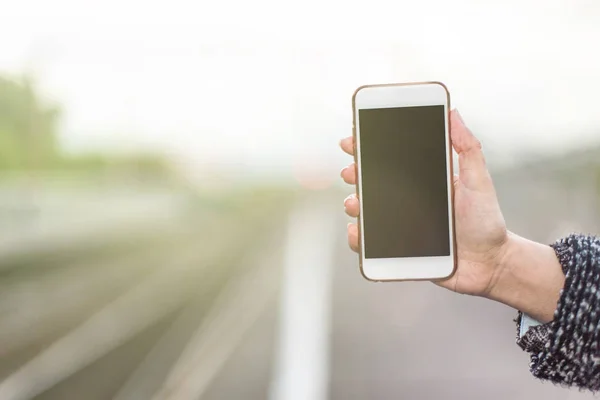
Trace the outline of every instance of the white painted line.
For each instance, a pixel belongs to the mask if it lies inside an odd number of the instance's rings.
[[[181,305],[191,292],[194,279],[190,279],[190,274],[202,269],[198,265],[198,250],[194,247],[167,267],[160,270],[129,291],[106,306],[78,327],[68,333],[0,383],[0,400],[29,400],[93,362]]]
[[[265,257],[261,254],[261,263],[253,262],[249,264],[250,269],[243,275],[231,281],[220,295],[215,304],[183,352],[160,391],[154,396],[152,400],[198,400],[204,395],[214,379],[250,329],[266,308],[275,299],[279,278],[277,258],[277,251]]]
[[[333,268],[335,245],[335,225],[340,219],[335,216],[341,214],[325,199],[320,202],[318,198],[300,205],[290,217],[281,293],[279,344],[276,356],[270,400],[324,400],[328,398],[329,374],[329,344],[332,272]]]
[[[15,310],[3,310],[0,306],[0,357],[25,347],[51,333],[56,329],[72,326],[112,300],[125,290],[133,286],[159,264],[168,262],[164,254],[157,252],[148,252],[112,261],[103,260],[86,265],[71,266],[38,280],[30,279],[15,283],[0,295],[0,301],[3,305],[15,307]]]
[[[191,330],[199,324],[198,306],[194,300],[181,314],[157,342],[136,369],[131,373],[126,382],[122,385],[117,394],[113,396],[113,400],[147,400],[151,398],[161,386],[171,368],[171,363],[176,361],[180,354],[173,355],[173,347],[178,347],[177,343],[181,340],[181,335]]]

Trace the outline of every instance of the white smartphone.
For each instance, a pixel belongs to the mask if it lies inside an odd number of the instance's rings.
[[[353,98],[353,128],[355,161],[357,166],[357,196],[360,200],[359,229],[359,259],[361,274],[370,281],[436,280],[450,277],[456,269],[453,194],[452,148],[449,130],[450,95],[446,87],[437,82],[393,84],[362,86],[355,91]]]

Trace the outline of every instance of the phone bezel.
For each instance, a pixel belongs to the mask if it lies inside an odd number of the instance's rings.
[[[364,243],[362,235],[364,223],[362,217],[363,213],[361,201],[358,221],[359,235],[359,264],[361,273],[365,279],[378,282],[389,281],[439,280],[449,278],[454,274],[457,265],[456,252],[454,206],[454,195],[452,153],[449,119],[450,107],[450,96],[447,87],[439,82],[416,82],[406,83],[367,85],[357,88],[352,98],[353,114],[354,157],[357,166],[356,171],[356,194],[358,199],[362,199],[361,186],[361,172],[359,121],[359,110],[373,108],[390,108],[435,105],[444,105],[445,111],[446,163],[448,192],[450,255],[435,257],[409,257],[368,259],[364,259]]]

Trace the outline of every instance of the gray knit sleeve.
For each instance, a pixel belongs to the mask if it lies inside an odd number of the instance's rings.
[[[566,278],[554,316],[554,320],[546,324],[531,327],[523,334],[517,334],[517,344],[523,349],[531,354],[530,370],[535,377],[568,386],[576,386],[594,391],[600,390],[600,237],[571,235],[552,245],[559,259]],[[519,331],[524,317],[520,312],[517,321]]]

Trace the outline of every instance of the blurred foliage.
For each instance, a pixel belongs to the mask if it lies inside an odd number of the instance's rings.
[[[57,136],[57,129],[60,116],[60,108],[55,104],[49,104],[41,99],[31,79],[27,78],[15,79],[0,76],[0,172],[5,171],[13,172],[39,170],[47,171],[112,173],[116,172],[145,177],[165,177],[170,173],[165,159],[153,154],[140,154],[124,156],[109,156],[102,154],[68,155],[61,152]]]
[[[85,154],[81,155],[61,156],[52,168],[64,172],[86,172],[101,173],[106,175],[117,174],[122,176],[131,175],[141,178],[165,178],[169,177],[171,171],[166,160],[157,155],[151,154],[139,154],[123,156],[108,156],[104,154]]]
[[[229,190],[212,192],[208,191],[196,192],[192,194],[197,205],[204,209],[212,212],[231,213],[235,215],[241,213],[246,213],[248,208],[256,207],[256,205],[265,204],[271,204],[272,209],[274,210],[281,206],[286,207],[293,203],[298,197],[298,193],[294,190],[281,185],[277,186],[237,186]]]
[[[55,106],[43,104],[33,88],[32,82],[28,79],[17,81],[0,77],[0,170],[17,170],[47,167],[55,163],[58,157],[56,134],[56,129],[59,111]]]

